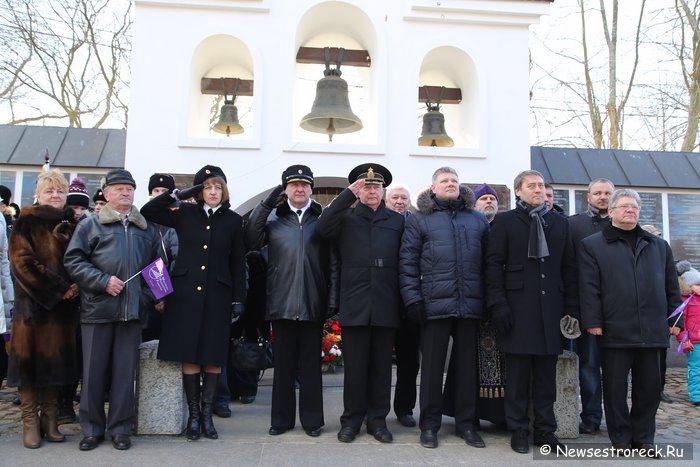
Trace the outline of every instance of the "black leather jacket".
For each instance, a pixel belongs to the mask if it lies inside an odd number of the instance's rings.
[[[252,211],[246,229],[246,245],[249,250],[257,250],[268,244],[267,293],[266,320],[281,320],[322,321],[326,319],[331,309],[337,309],[339,280],[339,264],[331,242],[319,236],[316,232],[316,222],[322,210],[321,205],[313,201],[304,214],[300,224],[297,214],[291,211],[288,202],[284,201],[275,208],[269,206],[262,202]]]
[[[103,208],[98,216],[89,216],[78,224],[64,256],[64,264],[70,277],[80,287],[81,305],[81,323],[105,323],[140,319],[140,300],[143,293],[151,294],[141,277],[132,278],[126,285],[124,290],[116,296],[109,295],[105,291],[109,278],[113,275],[125,281],[155,260],[158,254],[160,240],[154,225],[148,222],[133,205],[126,227],[121,221],[117,212],[107,205]]]

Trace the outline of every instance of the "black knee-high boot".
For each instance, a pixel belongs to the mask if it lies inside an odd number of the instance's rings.
[[[219,374],[217,373],[206,373],[205,371],[203,378],[202,401],[202,419],[201,430],[204,437],[211,439],[218,439],[218,434],[213,425],[212,416],[214,401]]]
[[[200,427],[200,416],[201,418],[200,407],[201,392],[200,383],[200,373],[195,374],[183,374],[183,384],[187,400],[189,415],[186,430],[186,437],[190,440],[198,440],[200,437],[201,428]]]

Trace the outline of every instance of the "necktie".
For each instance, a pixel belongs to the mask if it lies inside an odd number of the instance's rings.
[[[299,221],[301,224],[301,218],[303,211],[299,209],[296,212],[296,213],[298,216]]]
[[[212,216],[214,212],[212,208],[209,208],[207,212],[209,217],[211,217]]]

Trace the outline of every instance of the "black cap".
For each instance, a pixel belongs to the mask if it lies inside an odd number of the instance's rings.
[[[7,187],[3,185],[0,185],[0,198],[1,200],[4,204],[9,206],[10,202],[10,199],[12,195],[11,190]]]
[[[389,170],[381,165],[372,163],[360,164],[352,170],[348,176],[348,182],[353,183],[359,179],[364,179],[366,184],[371,184],[382,185],[385,187],[391,184],[393,178]]]
[[[286,188],[287,184],[291,182],[304,182],[310,184],[313,189],[314,183],[313,173],[310,168],[304,165],[294,165],[289,167],[283,172],[282,177],[282,184],[283,188]]]
[[[103,183],[103,187],[118,184],[127,184],[132,185],[135,189],[136,183],[133,177],[130,172],[124,169],[114,169],[109,171],[106,175]]]
[[[149,195],[154,188],[160,187],[165,188],[171,191],[175,190],[175,182],[173,177],[169,174],[155,173],[149,179],[148,189]]]
[[[209,178],[214,177],[218,177],[222,178],[226,183],[227,181],[226,177],[221,168],[211,165],[207,165],[203,167],[195,174],[193,182],[194,185],[198,185],[203,183]]]
[[[107,201],[105,197],[104,196],[102,189],[98,189],[93,196],[92,199],[94,203],[101,201],[106,203]]]

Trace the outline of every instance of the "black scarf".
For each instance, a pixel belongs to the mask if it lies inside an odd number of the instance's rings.
[[[543,227],[545,224],[543,216],[547,211],[545,202],[539,206],[535,207],[517,198],[516,204],[517,208],[522,209],[532,220],[530,226],[528,250],[528,258],[540,259],[549,256],[548,246]]]
[[[460,211],[464,209],[465,203],[464,199],[461,198],[444,200],[439,199],[433,194],[431,194],[432,197],[438,210]]]

